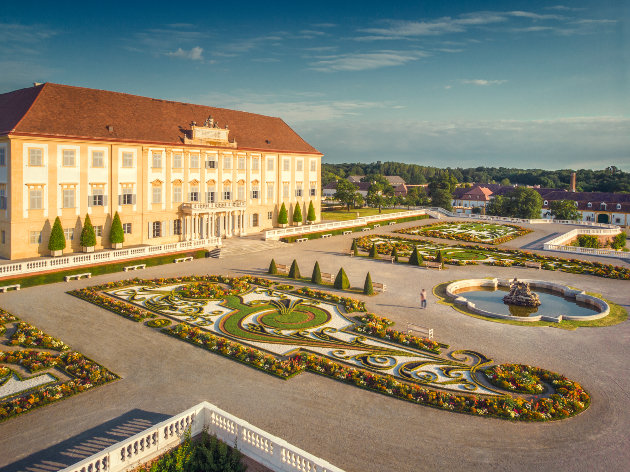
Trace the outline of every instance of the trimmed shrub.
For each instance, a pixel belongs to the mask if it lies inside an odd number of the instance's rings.
[[[316,215],[313,203],[314,202],[310,201],[307,215],[307,221],[314,222],[316,219]]]
[[[48,249],[52,251],[62,250],[66,248],[66,242],[62,226],[59,217],[56,217],[51,232],[48,244]]]
[[[360,255],[359,254],[358,246],[356,240],[357,239],[353,239],[352,245],[351,247],[351,251],[353,251],[353,255],[356,256]]]
[[[371,276],[369,272],[368,271],[364,284],[363,293],[366,295],[373,295],[374,291]]]
[[[378,258],[378,255],[376,243],[373,243],[373,244],[370,250],[369,257],[372,258]]]
[[[118,212],[116,212],[112,221],[109,237],[112,244],[119,244],[124,242],[124,233],[121,221]]]
[[[301,209],[301,205],[298,203],[296,203],[295,208],[293,214],[293,222],[296,223],[301,223],[303,220]]]
[[[313,269],[311,280],[312,283],[319,284],[321,285],[323,282],[322,280],[320,267],[318,262],[316,261],[315,265]]]
[[[90,218],[88,213],[86,216],[83,226],[80,238],[80,243],[82,247],[92,247],[96,245],[96,237],[94,229]]]
[[[340,268],[340,269],[335,279],[334,286],[337,289],[345,290],[349,288],[350,284],[347,276],[343,268]]]
[[[410,265],[414,265],[419,266],[420,264],[419,254],[418,251],[417,247],[414,247],[413,251],[409,258],[409,261],[408,261]]]
[[[611,244],[611,248],[617,250],[623,249],[626,245],[626,236],[625,232],[622,232],[615,236],[614,236]]]
[[[278,216],[278,224],[288,224],[288,213],[285,205],[283,201]]]
[[[395,261],[395,262],[399,262],[399,257],[398,252],[396,247],[394,246],[391,253],[391,257],[393,257]]]
[[[278,273],[278,271],[276,263],[274,259],[272,258],[268,269],[268,273],[272,275],[277,275]]]
[[[291,266],[288,276],[289,278],[296,279],[300,279],[301,277],[300,271],[296,260],[294,259]]]
[[[443,265],[444,261],[444,257],[442,251],[437,251],[436,258],[436,262],[442,263]]]

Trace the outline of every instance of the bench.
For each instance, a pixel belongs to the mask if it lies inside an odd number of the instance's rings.
[[[393,222],[389,222],[388,225],[395,225],[396,223],[396,221],[391,221]]]
[[[322,281],[330,283],[334,283],[335,276],[333,274],[329,273],[321,273]]]
[[[426,338],[431,339],[433,339],[433,329],[422,327],[408,322],[407,327],[407,333],[409,334],[413,332],[417,332],[421,334]]]
[[[354,251],[352,250],[349,251],[349,256],[352,257],[354,256]]]
[[[526,261],[523,265],[527,268],[536,268],[540,270],[541,268],[541,264],[540,262]]]
[[[299,243],[308,241],[308,238],[299,238],[295,240],[295,242]]]
[[[140,265],[126,266],[123,269],[125,272],[133,270],[137,270],[144,269],[146,268],[146,264],[138,264]]]
[[[385,284],[381,283],[373,282],[372,285],[375,290],[378,290],[382,292],[385,292],[387,288]]]
[[[189,257],[177,258],[174,261],[174,263],[179,263],[192,261],[193,259],[193,257],[191,256],[187,256]]]
[[[21,285],[19,284],[12,284],[14,285],[9,285],[0,287],[0,292],[4,293],[11,289],[20,291]]]
[[[437,268],[438,270],[442,270],[442,263],[438,262],[431,261],[428,261],[424,262],[425,267],[430,268]]]
[[[326,233],[328,234],[324,234],[320,237],[323,238],[328,238],[332,236],[332,233]]]
[[[290,268],[288,265],[280,264],[276,264],[276,266],[279,272],[283,272],[288,274]]]
[[[380,227],[380,224],[374,224],[373,227],[374,228]]]
[[[349,230],[345,231],[344,230],[343,235],[351,234],[353,232]]]
[[[76,274],[64,276],[64,281],[68,282],[72,280],[78,280],[84,277],[89,278],[91,278],[91,272],[88,272],[84,273]]]
[[[369,231],[372,229],[368,227],[369,228],[362,228],[362,231]]]

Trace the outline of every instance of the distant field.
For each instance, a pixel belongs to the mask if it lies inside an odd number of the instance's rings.
[[[322,210],[321,215],[322,220],[326,221],[331,220],[336,220],[334,221],[357,219],[357,212],[360,217],[375,215],[380,214],[377,208],[362,208],[360,209],[353,209],[349,211],[343,210]],[[381,214],[385,214],[401,212],[407,210],[401,209],[382,209]]]

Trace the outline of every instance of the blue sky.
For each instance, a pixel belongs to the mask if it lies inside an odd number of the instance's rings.
[[[617,0],[556,2],[533,1],[435,1],[403,2],[295,2],[82,2],[37,2],[4,4],[0,18],[0,92],[26,87],[35,81],[48,81],[244,110],[281,117],[325,155],[325,163],[388,160],[440,166],[487,166],[558,168],[602,168],[612,164],[630,171],[630,2]]]

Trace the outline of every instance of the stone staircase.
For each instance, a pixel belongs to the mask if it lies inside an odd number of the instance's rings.
[[[222,247],[211,250],[209,252],[210,257],[217,258],[223,258],[231,256],[264,251],[286,247],[286,243],[280,241],[255,239],[249,238],[241,238],[236,237],[222,240]]]

